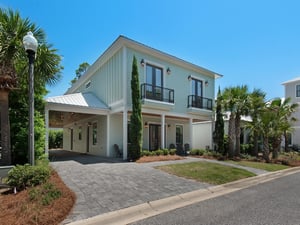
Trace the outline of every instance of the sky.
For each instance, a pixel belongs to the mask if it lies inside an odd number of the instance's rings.
[[[0,0],[0,7],[18,10],[23,18],[27,17],[45,31],[47,35],[47,42],[53,44],[62,58],[62,64],[64,68],[61,81],[54,86],[48,87],[49,92],[48,96],[55,96],[64,94],[70,86],[70,82],[75,76],[75,72],[81,63],[86,62],[92,64],[112,43],[120,34],[149,46],[223,75],[224,76],[216,81],[216,90],[219,85],[221,89],[239,85],[248,85],[250,91],[257,87],[267,93],[267,99],[278,97],[284,97],[284,88],[280,83],[300,76],[300,1],[296,0],[174,0],[76,0]]]

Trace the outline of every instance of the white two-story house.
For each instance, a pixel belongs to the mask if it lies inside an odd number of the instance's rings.
[[[63,128],[63,148],[67,150],[109,157],[115,157],[114,144],[118,144],[123,153],[123,158],[127,159],[128,137],[132,107],[131,98],[131,74],[133,57],[137,57],[141,93],[143,128],[143,149],[153,150],[167,148],[171,145],[180,146],[188,143],[192,149],[193,137],[193,123],[212,120],[213,116],[215,85],[215,79],[222,76],[214,72],[158,50],[152,48],[123,36],[119,36],[108,48],[89,68],[86,72],[64,95],[48,98],[45,110],[46,122],[46,129],[58,127]],[[48,131],[45,137],[48,141]]]
[[[296,103],[300,105],[300,77],[298,77],[296,78],[282,83],[283,87],[284,85],[285,93],[285,98],[286,98],[290,97],[292,103]],[[293,115],[293,117],[297,118],[297,121],[293,123],[293,131],[291,134],[291,138],[289,141],[291,145],[296,145],[300,146],[300,107],[298,107],[296,112]]]

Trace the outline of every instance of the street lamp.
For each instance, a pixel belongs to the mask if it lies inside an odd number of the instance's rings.
[[[33,36],[32,32],[28,32],[27,35],[24,36],[23,40],[23,44],[29,60],[29,160],[31,165],[34,165],[34,65],[35,55],[37,51],[38,44],[37,40]]]

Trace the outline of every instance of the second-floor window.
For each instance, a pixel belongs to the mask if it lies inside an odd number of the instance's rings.
[[[149,64],[147,64],[146,67],[146,83],[155,86],[163,87],[163,72],[162,68],[157,67]]]
[[[300,97],[300,85],[296,85],[296,97]]]
[[[192,95],[199,97],[202,97],[203,92],[202,88],[203,90],[203,82],[201,80],[195,79],[193,77],[192,82]]]
[[[153,65],[147,64],[146,67],[146,81],[147,85],[146,90],[147,93],[146,94],[147,98],[151,98],[152,99],[161,101],[163,98],[163,72],[162,68],[157,67]]]

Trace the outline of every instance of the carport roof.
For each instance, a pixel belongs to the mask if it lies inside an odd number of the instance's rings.
[[[69,106],[85,107],[89,108],[105,110],[109,110],[109,107],[93,94],[91,93],[75,93],[73,94],[69,94],[60,96],[50,97],[46,99],[46,102],[51,104],[51,103],[64,105]]]

